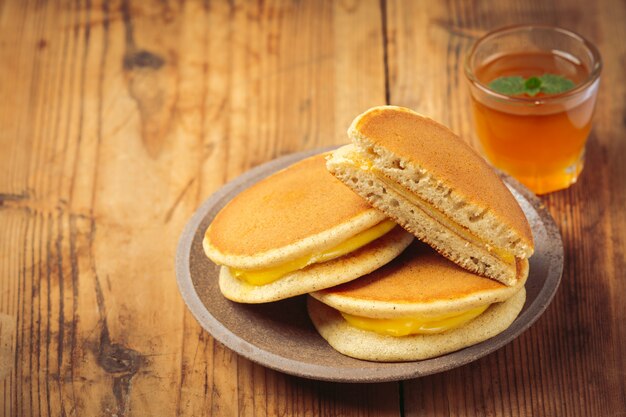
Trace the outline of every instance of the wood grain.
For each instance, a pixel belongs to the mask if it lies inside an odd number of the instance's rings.
[[[498,2],[370,0],[267,2],[91,0],[35,2],[0,1],[0,346],[0,416],[288,415],[478,415],[623,415],[626,411],[626,329],[624,325],[626,282],[626,87],[622,80],[626,67],[626,5],[618,0],[584,1],[507,0]],[[297,378],[266,369],[231,353],[200,328],[185,307],[176,289],[173,260],[178,236],[193,210],[221,185],[254,166],[289,152],[346,142],[345,131],[351,119],[365,108],[387,102],[409,106],[444,122],[473,142],[461,62],[474,38],[500,25],[529,21],[557,24],[579,31],[598,44],[604,59],[604,72],[594,130],[588,146],[588,163],[578,185],[543,198],[563,233],[567,262],[561,290],[544,316],[516,342],[472,364],[439,375],[398,383],[365,385],[328,383]]]

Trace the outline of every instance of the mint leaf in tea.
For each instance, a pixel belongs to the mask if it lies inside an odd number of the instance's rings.
[[[499,77],[492,81],[488,84],[489,88],[499,93],[507,95],[517,95],[526,94],[532,98],[539,93],[550,94],[557,94],[565,92],[572,89],[575,85],[573,81],[563,76],[554,74],[544,74],[538,77],[534,76],[525,79],[520,76],[511,76]]]
[[[546,52],[533,51],[498,55],[486,61],[475,69],[475,74],[479,81],[489,86],[492,90],[505,95],[512,96],[532,97],[543,94],[547,95],[563,93],[572,89],[586,80],[589,74],[589,69],[580,62],[569,59],[569,55],[558,51]]]
[[[525,92],[527,94],[532,97],[539,93],[541,90],[541,83],[542,83],[540,79],[536,77],[530,77],[524,82]]]

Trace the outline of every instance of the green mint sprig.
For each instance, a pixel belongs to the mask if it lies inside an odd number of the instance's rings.
[[[499,93],[512,96],[526,94],[533,97],[539,93],[552,94],[557,94],[565,92],[575,87],[574,82],[563,76],[552,74],[544,74],[538,77],[534,76],[526,79],[520,76],[514,76],[500,77],[495,79],[488,84],[489,88]]]

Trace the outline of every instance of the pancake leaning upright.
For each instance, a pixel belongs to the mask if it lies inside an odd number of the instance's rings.
[[[219,281],[220,289],[225,297],[237,302],[256,303],[275,301],[344,283],[375,270],[399,255],[409,244],[413,237],[353,192],[328,172],[325,167],[325,155],[318,155],[306,159],[272,175],[240,193],[216,215],[205,234],[203,246],[207,256],[221,266]]]
[[[510,286],[516,285],[520,270],[527,268],[527,258],[532,255],[534,248],[530,227],[521,209],[513,196],[491,167],[474,151],[449,129],[430,119],[404,108],[392,106],[383,106],[370,109],[356,118],[347,132],[353,143],[336,150],[326,164],[328,169],[339,179],[414,235],[454,262],[471,271],[492,278]]]

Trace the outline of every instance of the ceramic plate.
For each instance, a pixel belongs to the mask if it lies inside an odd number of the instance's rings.
[[[415,362],[379,363],[353,359],[337,352],[318,334],[306,314],[305,295],[273,303],[254,305],[238,304],[223,298],[218,287],[218,267],[205,256],[202,247],[204,232],[218,211],[238,193],[267,176],[299,160],[329,149],[323,149],[288,155],[254,168],[223,187],[202,204],[190,220],[181,236],[177,252],[176,269],[179,288],[187,305],[199,323],[216,339],[240,355],[272,369],[303,377],[323,380],[349,382],[377,382],[412,378],[444,371],[469,363],[494,351],[511,341],[538,319],[553,298],[560,281],[563,265],[563,248],[559,232],[553,220],[538,198],[512,178],[503,175],[503,179],[521,206],[531,225],[535,242],[535,253],[530,260],[530,274],[526,285],[527,295],[526,304],[518,317],[507,330],[486,341],[440,357]]]

